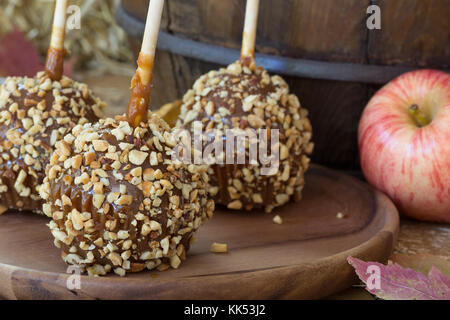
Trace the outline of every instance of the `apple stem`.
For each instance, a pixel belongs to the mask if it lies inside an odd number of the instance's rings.
[[[430,123],[430,119],[420,110],[418,105],[416,104],[412,104],[409,109],[409,113],[415,122],[417,126],[421,127],[420,128],[425,126],[429,124]]]

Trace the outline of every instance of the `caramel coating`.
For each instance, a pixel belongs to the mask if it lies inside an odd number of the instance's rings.
[[[47,170],[47,175],[40,194],[46,201],[43,207],[46,214],[52,218],[49,226],[55,239],[55,245],[62,249],[62,257],[66,263],[80,266],[91,275],[103,275],[111,271],[123,277],[128,272],[137,272],[147,268],[164,270],[170,267],[177,268],[185,258],[193,235],[203,222],[212,216],[215,203],[207,198],[206,187],[208,180],[205,167],[175,163],[170,158],[176,143],[168,125],[156,115],[149,115],[149,121],[136,128],[132,128],[123,116],[101,120],[95,124],[79,125],[58,144]]]
[[[55,47],[50,46],[49,50],[48,50],[46,62],[45,71],[49,78],[54,81],[59,81],[62,77],[63,73],[64,59],[67,53],[66,49],[61,50],[53,48]]]
[[[98,120],[102,115],[101,110],[105,104],[91,94],[87,86],[64,77],[59,81],[52,81],[44,72],[40,72],[34,78],[8,77],[0,89],[0,202],[3,206],[20,210],[30,210],[35,212],[42,213],[42,202],[39,196],[38,189],[45,176],[45,168],[54,149],[56,142],[72,129],[75,125]]]
[[[129,103],[126,112],[127,120],[133,128],[140,125],[141,122],[146,122],[148,118],[147,115],[152,87],[153,75],[153,62],[149,56],[145,55],[141,52],[137,61],[138,69],[132,79],[131,84],[131,93]],[[140,70],[148,74],[149,78],[145,80],[141,78]]]
[[[308,167],[310,160],[308,156],[313,151],[312,132],[307,110],[301,107],[298,98],[289,92],[289,87],[280,76],[271,76],[262,68],[250,68],[238,61],[225,68],[201,76],[190,90],[185,94],[177,127],[187,129],[193,133],[195,121],[201,121],[203,133],[211,129],[222,133],[227,129],[279,129],[279,170],[273,175],[260,175],[261,164],[248,164],[249,151],[247,145],[245,151],[247,164],[213,164],[210,169],[211,178],[209,190],[216,202],[234,210],[264,208],[268,212],[288,202],[291,197],[300,200],[304,183],[304,174]]]

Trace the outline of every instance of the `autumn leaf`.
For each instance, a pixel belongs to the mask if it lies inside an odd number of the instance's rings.
[[[409,268],[427,275],[433,266],[439,269],[442,273],[448,277],[450,277],[450,258],[445,257],[443,256],[426,253],[404,254],[406,253],[393,253],[389,259],[394,262],[404,267]]]
[[[35,47],[29,42],[21,32],[17,30],[13,30],[2,38],[0,44],[0,75],[9,76],[34,76],[36,73],[44,68],[41,63],[39,54]]]
[[[427,276],[419,272],[401,266],[395,263],[387,266],[376,262],[365,262],[353,257],[348,257],[347,260],[354,268],[358,276],[366,285],[366,290],[380,298],[388,300],[450,300],[450,278],[449,278],[433,266]]]
[[[14,30],[7,34],[1,39],[0,46],[0,76],[27,76],[31,77],[35,76],[37,72],[44,70],[44,66],[37,50],[32,43],[28,41],[22,33],[15,28]],[[74,58],[64,61],[64,76],[72,77],[73,72]]]

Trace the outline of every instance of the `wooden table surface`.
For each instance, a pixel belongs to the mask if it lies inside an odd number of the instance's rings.
[[[84,277],[80,281],[80,289],[75,291],[67,289],[67,267],[60,258],[60,251],[55,248],[45,223],[47,219],[31,214],[6,213],[1,217],[0,230],[0,296],[10,299],[180,299],[191,296],[197,299],[257,299],[323,299],[340,292],[356,282],[357,278],[353,269],[347,262],[348,256],[386,262],[393,248],[395,236],[399,233],[399,222],[396,208],[387,197],[356,178],[321,166],[312,165],[306,175],[306,185],[301,202],[288,204],[277,209],[276,213],[284,220],[279,226],[273,222],[273,214],[237,212],[233,212],[217,206],[213,219],[204,225],[195,236],[197,240],[189,252],[189,257],[179,269],[162,272],[139,272],[123,278],[112,275],[108,277]],[[226,243],[228,247],[227,254],[212,254],[210,248],[213,242]],[[337,212],[345,213],[345,218],[339,218]]]
[[[450,277],[450,225],[427,223],[415,221],[401,217],[400,231],[397,244],[390,260],[396,262],[405,267],[408,267],[421,272],[427,273],[433,264]],[[119,114],[125,112],[129,96],[130,77],[113,75],[89,77],[89,76],[78,75],[79,79],[87,83],[94,92],[108,103],[108,107],[105,113],[109,115]],[[355,287],[329,298],[334,299],[372,299],[374,298],[361,287]],[[158,108],[158,106],[151,105],[152,110]]]

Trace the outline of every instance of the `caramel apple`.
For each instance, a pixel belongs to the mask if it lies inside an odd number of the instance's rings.
[[[34,78],[22,77],[8,77],[4,84],[0,86],[0,202],[3,212],[7,209],[27,210],[41,213],[42,202],[39,196],[38,189],[44,178],[46,166],[57,142],[65,136],[76,125],[96,121],[101,117],[104,104],[100,99],[93,95],[86,85],[75,81],[62,75],[63,69],[63,61],[65,53],[63,45],[64,39],[64,30],[67,1],[63,0],[57,0],[51,44],[48,53],[45,70],[38,73]]]
[[[248,132],[251,128],[255,133],[262,129],[267,130],[267,144],[273,142],[271,150],[276,153],[279,160],[277,167],[269,174],[261,173],[266,164],[250,162],[248,142],[243,149],[236,150],[237,154],[245,155],[246,164],[236,163],[237,155],[232,163],[213,163],[210,169],[210,182],[209,191],[217,203],[236,210],[262,208],[269,212],[275,207],[285,204],[292,198],[299,200],[305,183],[304,176],[310,161],[309,156],[314,148],[311,141],[312,131],[307,110],[302,108],[297,97],[290,93],[287,83],[279,76],[271,76],[261,67],[257,67],[254,58],[254,48],[259,0],[248,0],[241,59],[225,68],[207,73],[199,78],[191,89],[184,96],[177,127],[188,130],[194,135],[196,125],[200,122],[201,132],[216,132],[203,136],[203,148],[220,134],[226,142],[225,131],[230,130]],[[277,144],[271,137],[271,133],[277,129],[280,137]]]
[[[164,270],[170,267],[177,268],[185,258],[194,234],[204,221],[213,216],[214,202],[208,199],[206,189],[208,178],[205,167],[185,164],[172,158],[176,141],[167,123],[148,111],[155,48],[164,0],[151,0],[141,52],[136,73],[132,81],[132,90],[126,115],[103,119],[94,124],[78,125],[60,142],[50,160],[41,194],[46,201],[43,207],[46,214],[52,217],[49,225],[57,247],[61,248],[64,261],[69,264],[78,266],[91,275],[103,275],[111,271],[123,277],[128,272],[136,272],[146,269]]]

